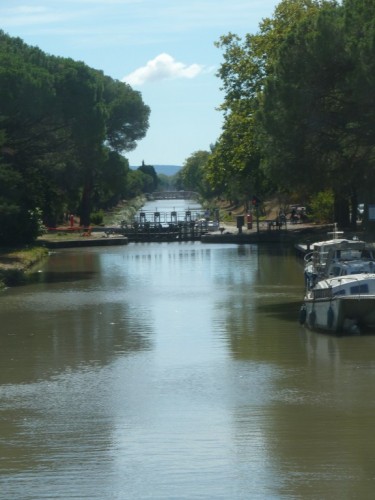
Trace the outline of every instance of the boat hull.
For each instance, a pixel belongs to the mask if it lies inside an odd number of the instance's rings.
[[[306,298],[303,307],[304,311],[303,315],[304,319],[303,323],[310,329],[320,331],[326,331],[334,333],[359,333],[366,330],[371,330],[375,331],[375,296],[356,296],[336,297],[329,299],[318,299]]]

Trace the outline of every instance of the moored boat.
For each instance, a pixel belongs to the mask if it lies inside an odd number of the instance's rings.
[[[305,272],[306,290],[303,304],[300,311],[300,322],[313,330],[319,330],[337,333],[359,333],[369,329],[375,330],[375,261],[373,248],[366,243],[357,239],[349,240],[337,237],[338,233],[335,231],[333,239],[314,244],[313,250],[305,259]]]
[[[321,280],[311,289],[306,292],[303,305],[300,312],[300,318],[301,322],[311,329],[327,331],[335,333],[360,333],[366,330],[375,330],[375,274],[363,275],[359,274]]]
[[[353,267],[357,261],[357,274],[360,272],[369,272],[368,265],[366,268],[365,263],[369,264],[370,261],[375,262],[375,254],[373,246],[357,238],[350,240],[339,236],[343,234],[335,229],[332,233],[327,233],[332,235],[331,239],[314,243],[311,251],[306,254],[304,258],[305,265],[304,270],[306,285],[311,289],[317,281],[324,278],[336,276],[340,274],[354,274],[353,269],[345,269],[346,263],[352,263]]]

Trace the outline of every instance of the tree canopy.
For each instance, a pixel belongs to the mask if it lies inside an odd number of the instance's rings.
[[[322,193],[332,193],[334,201],[334,221],[342,225],[355,224],[357,202],[374,203],[375,159],[374,133],[375,65],[375,3],[371,0],[281,0],[271,17],[261,21],[258,32],[242,37],[228,32],[216,44],[223,52],[223,61],[218,71],[224,98],[220,110],[223,115],[222,132],[210,151],[195,151],[186,161],[175,181],[179,186],[198,191],[203,198],[219,196],[245,203],[255,195],[260,198],[276,193],[299,195],[305,203]],[[124,197],[131,197],[156,188],[158,179],[152,166],[143,164],[138,170],[131,170],[124,154],[134,149],[147,132],[150,112],[140,93],[81,62],[48,55],[0,31],[0,244],[26,242],[35,237],[38,219],[53,227],[67,210],[80,215],[82,225],[88,225],[92,211],[113,206]]]
[[[354,224],[358,198],[369,201],[373,195],[371,187],[374,175],[374,146],[373,141],[374,119],[375,4],[370,0],[344,0],[341,4],[333,0],[283,0],[276,7],[273,17],[263,20],[257,33],[246,35],[243,40],[233,34],[224,35],[216,45],[224,51],[222,64],[218,72],[224,94],[224,101],[221,107],[224,118],[223,130],[208,162],[207,174],[211,183],[230,197],[233,189],[245,199],[251,194],[262,195],[273,192],[297,192],[305,197],[312,196],[323,190],[332,190],[335,201],[335,220],[343,225],[349,223],[350,206]]]
[[[92,210],[102,208],[117,202],[127,194],[129,169],[128,161],[122,154],[135,148],[138,140],[144,137],[148,129],[150,109],[143,103],[141,94],[126,84],[113,79],[81,62],[48,55],[37,48],[28,46],[21,40],[0,32],[0,176],[3,180],[0,190],[0,243],[5,244],[29,241],[34,231],[28,231],[28,226],[34,229],[37,214],[49,225],[55,225],[66,211],[72,211],[80,215],[82,225],[89,225]],[[15,227],[18,239],[9,231],[9,227]]]

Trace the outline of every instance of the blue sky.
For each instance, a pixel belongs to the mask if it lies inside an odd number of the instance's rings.
[[[153,165],[182,165],[190,155],[199,150],[208,150],[221,134],[222,116],[216,109],[222,101],[221,82],[216,73],[222,61],[222,51],[213,45],[223,35],[231,32],[240,35],[256,32],[262,19],[271,16],[279,0],[0,0],[0,28],[9,35],[19,37],[30,45],[37,46],[48,54],[73,58],[101,71],[115,79],[126,81],[136,90],[140,91],[144,102],[151,107],[150,126],[147,134],[134,151],[125,154],[132,166],[139,166],[143,162]]]

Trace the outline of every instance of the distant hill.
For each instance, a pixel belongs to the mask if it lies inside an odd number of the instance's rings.
[[[155,170],[157,173],[158,174],[163,174],[169,176],[175,175],[182,167],[181,166],[171,165],[154,165]]]
[[[182,167],[181,166],[173,165],[152,165],[154,168],[157,174],[163,174],[167,176],[172,176],[176,174]],[[140,166],[131,166],[132,169],[136,170]]]

